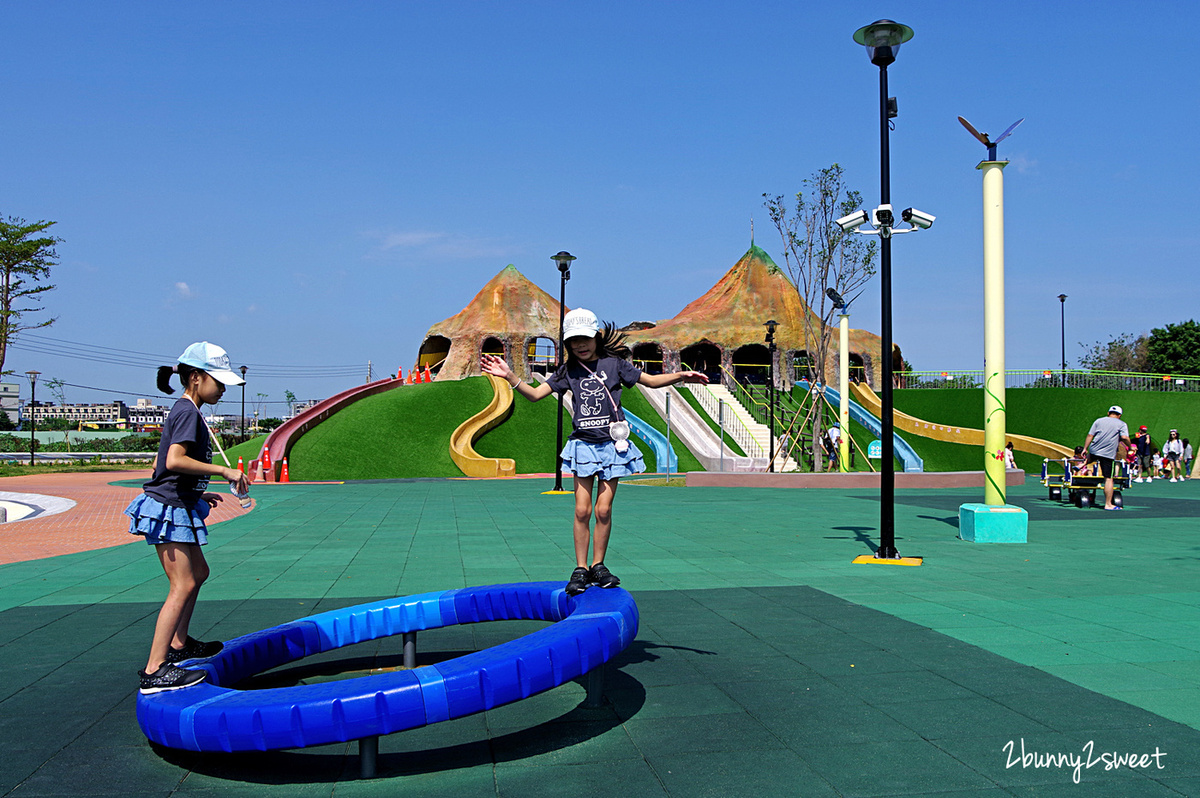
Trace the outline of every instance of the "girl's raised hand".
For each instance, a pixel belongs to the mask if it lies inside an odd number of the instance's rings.
[[[481,355],[481,369],[483,373],[498,377],[507,380],[512,372],[508,365],[504,359],[491,354],[485,353]]]

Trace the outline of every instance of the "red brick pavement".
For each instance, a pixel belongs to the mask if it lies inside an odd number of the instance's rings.
[[[109,547],[141,541],[128,533],[129,519],[122,512],[140,489],[112,486],[111,482],[130,479],[148,479],[151,472],[147,469],[124,472],[51,473],[40,475],[0,478],[0,491],[48,495],[74,500],[77,504],[68,511],[48,516],[0,524],[0,564],[27,561],[65,554]],[[207,523],[213,524],[244,513],[231,497],[213,509]]]

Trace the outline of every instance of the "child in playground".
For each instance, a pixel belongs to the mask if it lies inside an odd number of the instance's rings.
[[[223,497],[205,491],[212,475],[229,481],[237,493],[248,491],[248,479],[240,470],[212,464],[212,440],[200,407],[219,401],[227,385],[241,385],[244,381],[231,370],[228,356],[224,349],[204,341],[188,346],[175,365],[158,368],[158,389],[171,394],[170,377],[177,373],[185,393],[172,407],[165,422],[152,476],[124,512],[131,517],[130,534],[141,535],[154,548],[169,582],[169,592],[159,613],[145,669],[139,672],[139,692],[147,694],[187,687],[205,680],[205,671],[182,669],[180,664],[213,656],[224,648],[221,642],[200,642],[187,634],[200,587],[210,572],[201,548],[207,541],[206,516]]]
[[[645,471],[642,454],[631,441],[620,402],[622,388],[640,384],[654,389],[682,382],[707,383],[705,374],[693,371],[649,375],[623,358],[628,351],[612,323],[601,324],[593,312],[575,308],[564,317],[565,361],[544,384],[533,386],[521,381],[503,358],[485,353],[481,357],[482,372],[507,380],[514,390],[532,402],[554,393],[572,392],[574,406],[573,431],[559,456],[564,467],[573,474],[575,502],[573,532],[576,566],[567,584],[566,593],[575,596],[593,585],[603,588],[616,587],[620,581],[604,564],[612,525],[612,505],[620,478]],[[594,536],[590,528],[593,512],[595,516]]]
[[[1171,482],[1181,481],[1181,470],[1183,463],[1184,447],[1177,430],[1172,429],[1163,448],[1163,454],[1165,473]]]

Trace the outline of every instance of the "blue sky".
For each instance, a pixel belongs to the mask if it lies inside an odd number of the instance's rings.
[[[879,192],[878,71],[850,37],[859,26],[889,16],[916,30],[888,75],[901,112],[891,137],[893,203],[937,214],[932,231],[897,239],[894,248],[894,338],[917,369],[979,368],[982,363],[981,147],[954,119],[960,114],[994,135],[1021,116],[1027,120],[1005,144],[1008,367],[1049,369],[1059,362],[1059,293],[1066,293],[1067,357],[1074,362],[1085,343],[1200,316],[1194,190],[1200,169],[1191,154],[1200,116],[1192,48],[1176,34],[1195,9],[1181,2],[1115,3],[972,2],[842,3],[750,2],[389,2],[47,2],[6,3],[0,214],[57,221],[60,260],[46,306],[59,322],[16,343],[4,367],[94,388],[67,388],[69,402],[154,396],[154,366],[172,361],[192,340],[213,340],[250,368],[247,396],[321,398],[363,379],[370,360],[377,375],[411,365],[427,328],[461,310],[484,283],[509,263],[556,296],[555,251],[577,255],[567,299],[617,322],[666,319],[709,288],[748,249],[752,218],[757,243],[783,263],[761,194],[794,194],[805,176],[836,161],[872,207]],[[855,306],[852,325],[879,332],[877,278]]]

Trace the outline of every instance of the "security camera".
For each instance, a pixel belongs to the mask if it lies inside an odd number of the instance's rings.
[[[837,309],[845,308],[846,304],[842,296],[832,287],[827,287],[826,292],[827,296],[831,299],[834,304],[834,308]]]
[[[934,222],[936,217],[932,215],[913,208],[903,210],[901,216],[904,221],[909,223],[913,226],[922,229],[927,229],[931,227]]]
[[[872,215],[874,226],[878,228],[890,228],[894,226],[895,222],[893,211],[893,207],[889,204],[883,204],[875,208]]]
[[[836,220],[836,223],[846,232],[852,232],[857,228],[867,222],[867,214],[865,210],[859,210]]]

